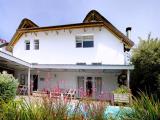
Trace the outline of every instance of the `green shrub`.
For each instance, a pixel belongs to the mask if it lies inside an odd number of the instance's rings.
[[[5,72],[1,73],[0,74],[0,99],[4,101],[4,102],[8,102],[8,101],[13,99],[16,95],[16,92],[18,84],[18,80],[14,78],[11,74],[8,74]]]
[[[113,93],[118,94],[129,93],[131,91],[125,86],[120,86],[120,87],[113,91]]]

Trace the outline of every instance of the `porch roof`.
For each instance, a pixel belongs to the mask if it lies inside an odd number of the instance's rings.
[[[33,64],[32,63],[31,68],[44,69],[71,69],[75,70],[80,69],[84,70],[82,69],[87,70],[133,70],[134,68],[134,66],[132,65],[109,65],[105,64],[99,65],[84,65],[68,64]]]
[[[11,54],[1,51],[0,52],[0,67],[9,68],[13,69],[22,68],[27,68],[31,66],[31,64],[27,62],[15,57]]]

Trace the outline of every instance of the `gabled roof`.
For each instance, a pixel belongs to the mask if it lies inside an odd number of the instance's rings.
[[[113,25],[104,17],[98,12],[95,10],[91,10],[87,15],[83,21],[84,23],[93,22],[99,22],[97,21],[102,22],[103,22],[106,28],[116,35],[123,41],[126,46],[131,47],[134,45],[134,42],[132,41],[126,36],[121,32]]]
[[[33,22],[30,20],[26,18],[24,18],[21,22],[18,28],[18,29],[27,28],[31,28],[38,27],[38,25],[37,25]]]
[[[40,27],[30,20],[26,18],[22,20],[16,32],[12,38],[10,42],[7,47],[7,50],[12,51],[12,48],[23,34],[25,33],[32,32],[46,31],[53,30],[68,29],[77,28],[90,27],[94,27],[103,26],[105,27],[116,36],[125,44],[125,46],[130,48],[135,44],[129,38],[122,33],[115,27],[105,18],[99,13],[95,10],[93,10],[89,12],[83,21],[83,23],[70,24],[64,25],[52,26],[44,27]]]

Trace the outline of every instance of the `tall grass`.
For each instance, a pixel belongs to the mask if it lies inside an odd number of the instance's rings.
[[[116,117],[109,114],[107,116],[105,113],[107,107],[107,103],[103,101],[93,101],[88,99],[84,99],[77,101],[74,102],[68,99],[60,100],[62,99],[52,99],[47,97],[43,97],[31,98],[29,100],[25,99],[20,99],[8,102],[9,103],[3,102],[1,99],[0,106],[0,120],[160,120],[160,102],[152,97],[147,96],[143,93],[141,93],[139,98],[134,98],[133,103],[128,110],[124,109],[120,109],[120,114]]]
[[[88,100],[81,100],[74,103],[67,99],[63,100],[63,101],[59,99],[50,99],[47,97],[44,98],[32,100],[34,99],[32,98],[28,100],[23,99],[7,102],[9,103],[1,102],[0,111],[0,120],[107,120],[107,119],[104,115],[104,114],[106,107],[106,103],[104,102],[95,102]]]
[[[149,97],[149,96],[143,93],[140,93],[138,98],[134,98],[132,106],[131,105],[132,110],[131,112],[125,113],[124,114],[122,117],[122,119],[127,120],[160,120],[160,104],[159,100],[154,98],[153,96]]]

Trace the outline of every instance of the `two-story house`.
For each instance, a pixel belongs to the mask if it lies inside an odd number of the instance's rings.
[[[91,10],[84,19],[82,23],[79,23],[63,25],[54,26],[40,27],[30,20],[28,19],[23,19],[18,28],[16,32],[7,46],[8,51],[12,52],[12,55],[9,55],[3,52],[0,52],[0,61],[7,62],[6,66],[14,71],[14,75],[19,79],[20,83],[28,86],[28,93],[33,90],[34,91],[41,90],[45,89],[50,90],[57,86],[64,89],[76,89],[78,94],[79,89],[89,92],[90,96],[94,97],[104,91],[112,91],[116,89],[119,85],[124,84],[129,87],[130,71],[134,68],[133,65],[128,64],[126,57],[126,53],[131,49],[134,44],[128,36],[129,36],[131,28],[127,28],[128,35],[125,35],[121,32],[115,27],[105,18],[101,14],[94,10]],[[92,94],[95,89],[96,94]]]

